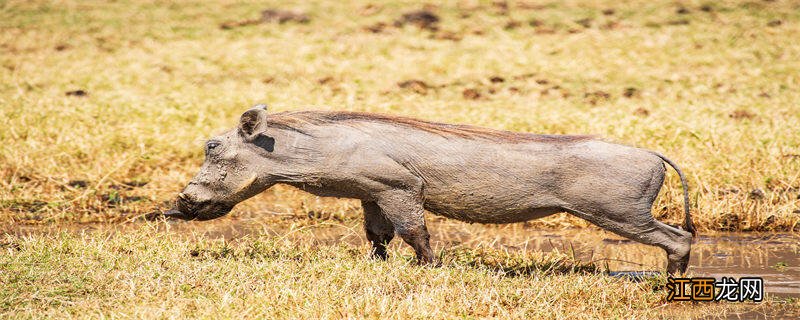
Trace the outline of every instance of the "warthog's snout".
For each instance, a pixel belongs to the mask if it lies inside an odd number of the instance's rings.
[[[201,221],[214,219],[225,215],[231,211],[234,206],[223,203],[210,201],[198,201],[183,192],[178,195],[176,202],[175,208],[164,213],[165,216],[185,220],[197,220]]]

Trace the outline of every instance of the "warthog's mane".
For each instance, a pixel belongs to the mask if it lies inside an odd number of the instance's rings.
[[[370,123],[380,123],[405,127],[424,131],[447,137],[456,137],[468,139],[480,139],[498,142],[510,142],[514,143],[531,142],[556,142],[565,143],[582,141],[594,139],[596,136],[586,135],[553,135],[513,132],[460,124],[450,124],[426,121],[406,117],[360,112],[334,111],[297,111],[272,114],[267,117],[267,126],[305,133],[307,125],[321,125],[336,124],[357,127]]]

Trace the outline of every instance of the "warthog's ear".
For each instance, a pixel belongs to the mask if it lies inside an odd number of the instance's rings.
[[[267,107],[268,106],[261,104],[255,106],[243,113],[240,119],[239,131],[247,141],[252,141],[262,132],[266,129]]]

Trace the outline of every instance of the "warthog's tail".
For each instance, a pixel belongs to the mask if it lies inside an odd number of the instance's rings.
[[[684,229],[689,232],[694,236],[696,235],[696,231],[693,225],[690,213],[690,208],[688,186],[687,181],[684,175],[679,166],[669,159],[663,155],[659,153],[650,151],[655,155],[671,166],[678,174],[680,178],[682,185],[684,197],[684,208],[685,214]]]

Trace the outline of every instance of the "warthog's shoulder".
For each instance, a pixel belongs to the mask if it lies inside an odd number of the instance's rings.
[[[284,112],[270,115],[267,122],[270,126],[302,132],[309,126],[318,125],[344,125],[352,127],[363,127],[375,124],[393,125],[427,132],[443,136],[456,137],[467,139],[479,139],[492,141],[518,143],[533,142],[570,143],[596,139],[593,135],[548,135],[505,131],[475,126],[459,124],[450,124],[427,121],[406,117],[360,112],[332,111],[298,111],[296,112]]]

